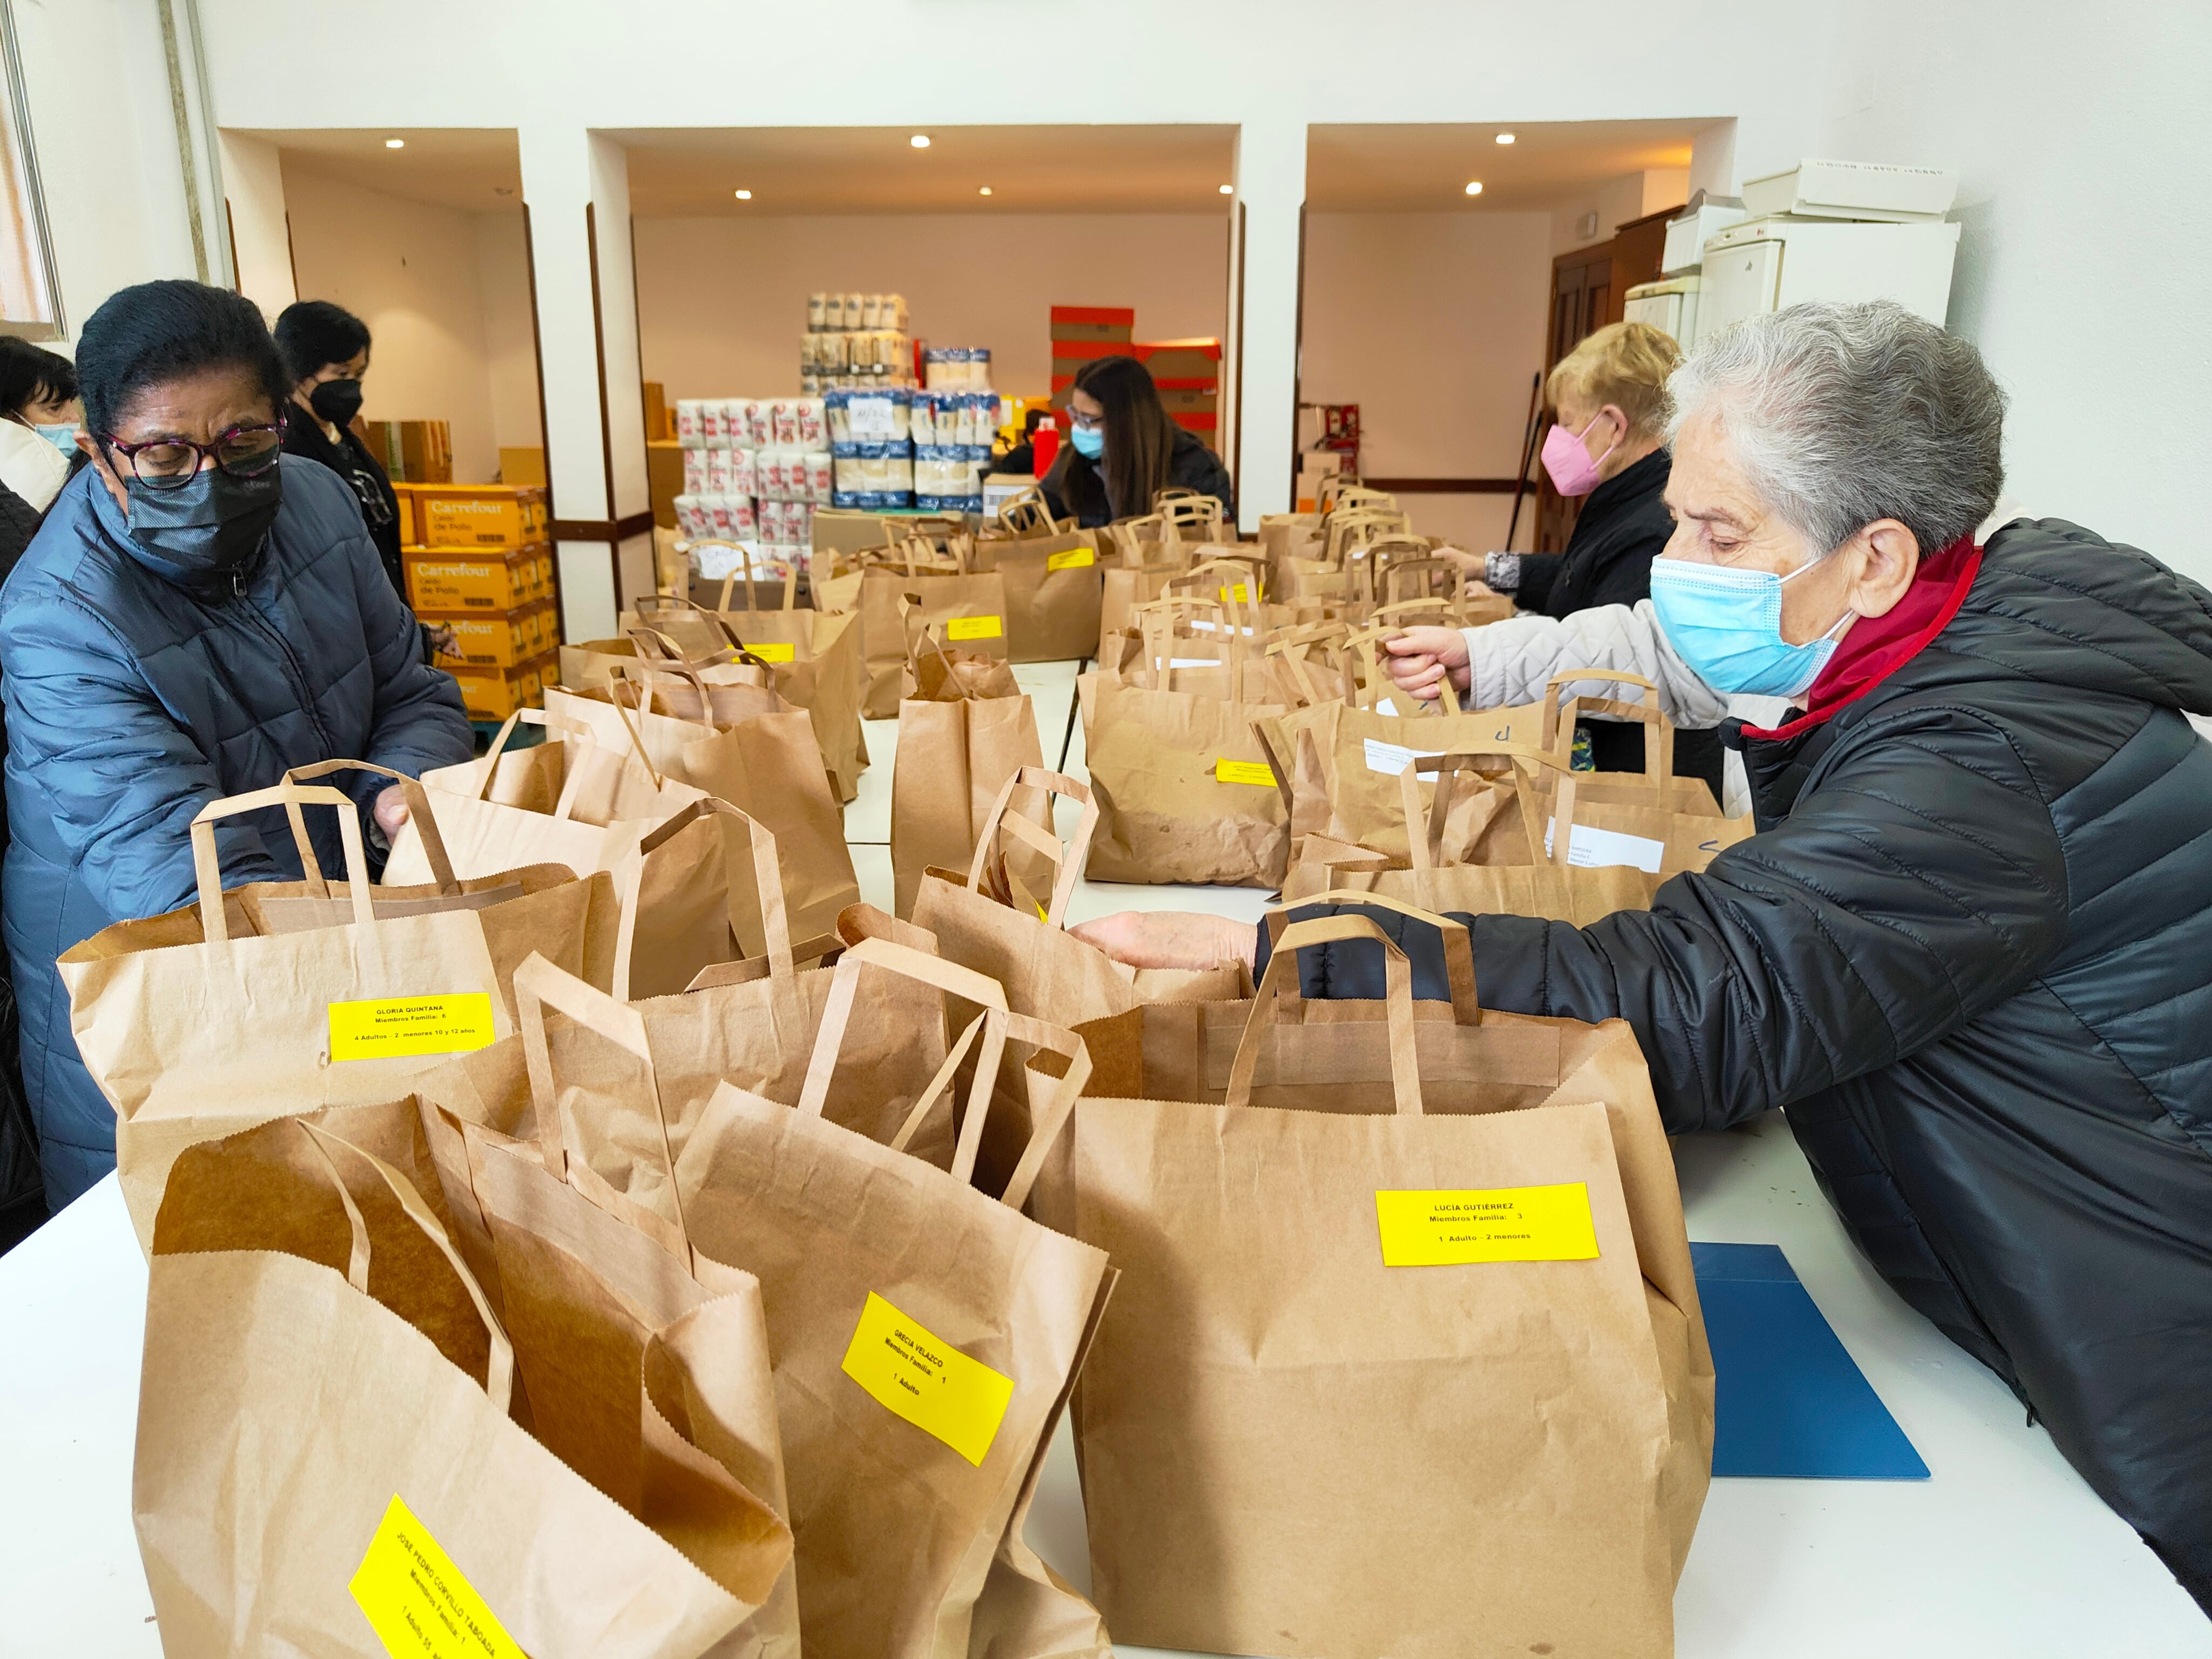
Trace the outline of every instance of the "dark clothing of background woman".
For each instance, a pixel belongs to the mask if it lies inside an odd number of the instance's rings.
[[[1055,518],[1075,516],[1080,528],[1097,528],[1120,518],[1149,513],[1151,502],[1111,503],[1098,464],[1079,454],[1071,445],[1065,447],[1041,486]],[[1235,522],[1234,489],[1226,469],[1215,452],[1187,429],[1177,428],[1170,457],[1169,486],[1188,488],[1221,501],[1226,520]]]
[[[398,501],[386,471],[366,446],[349,428],[338,427],[338,441],[333,444],[316,419],[295,407],[288,410],[283,448],[286,453],[319,462],[337,474],[357,498],[369,537],[394,587],[404,600],[406,595]]]

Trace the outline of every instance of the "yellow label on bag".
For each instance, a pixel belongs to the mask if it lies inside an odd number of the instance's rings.
[[[1247,584],[1240,582],[1232,586],[1224,586],[1219,588],[1219,597],[1224,603],[1248,603],[1249,590]]]
[[[771,642],[748,645],[744,648],[762,660],[772,664],[793,662],[795,659],[795,644],[788,642]]]
[[[1599,1255],[1586,1184],[1575,1183],[1499,1189],[1376,1191],[1375,1194],[1384,1266],[1399,1267],[1592,1259]]]
[[[395,1493],[349,1588],[386,1650],[397,1659],[524,1659],[523,1652],[441,1548]]]
[[[945,625],[945,637],[954,641],[998,638],[1003,636],[1003,621],[997,616],[951,618]]]
[[[334,1063],[366,1059],[414,1056],[470,1051],[487,1047],[495,1040],[490,996],[483,992],[420,997],[334,1002],[328,1005],[330,1059]]]
[[[1274,787],[1275,781],[1272,768],[1265,763],[1235,761],[1222,757],[1217,760],[1213,773],[1217,782]]]
[[[1047,560],[1047,569],[1050,571],[1094,567],[1096,561],[1095,550],[1085,547],[1048,555]]]
[[[981,1467],[1011,1401],[1012,1381],[950,1345],[871,1291],[841,1369],[885,1408],[950,1446],[972,1464]]]

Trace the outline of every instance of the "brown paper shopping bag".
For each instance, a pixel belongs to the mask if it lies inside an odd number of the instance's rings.
[[[1287,703],[1267,701],[1259,663],[1241,654],[1219,669],[1177,669],[1173,658],[1139,670],[1139,682],[1101,671],[1078,678],[1090,784],[1102,815],[1085,872],[1094,880],[1275,887],[1288,865],[1289,837],[1286,806],[1253,723],[1285,712]],[[1189,679],[1212,675],[1226,696],[1181,689]]]
[[[702,796],[704,792],[670,780],[658,781],[635,752],[597,744],[586,730],[541,710],[524,709],[509,717],[484,757],[457,766],[434,769],[421,778],[430,811],[456,873],[469,876],[527,863],[562,863],[580,876],[614,867],[647,831]],[[394,838],[385,875],[387,882],[420,882],[428,872],[418,823],[412,820]],[[556,740],[511,755],[505,745],[519,723],[544,726]]]
[[[1108,1251],[1122,1271],[1075,1406],[1097,1599],[1121,1641],[1228,1653],[1370,1658],[1549,1652],[1662,1656],[1672,1653],[1671,1601],[1710,1475],[1713,1382],[1672,1164],[1642,1058],[1629,1028],[1482,1014],[1464,930],[1444,925],[1455,1003],[1415,1005],[1406,957],[1369,918],[1348,914],[1289,927],[1250,1006],[1150,1007],[1085,1031],[1100,1062],[1074,1115],[1072,1151],[1036,1189],[1037,1214]],[[1294,1000],[1299,949],[1372,939],[1388,961],[1388,1002],[1306,1008]]]
[[[1083,869],[1100,814],[1091,791],[1075,780],[1039,767],[1025,767],[1003,787],[986,818],[964,882],[941,868],[925,873],[912,920],[935,937],[937,953],[1002,986],[1012,1012],[1071,1024],[1120,1013],[1149,1000],[1231,1001],[1249,994],[1249,975],[1240,961],[1198,970],[1130,969],[1066,930],[1067,906]],[[1054,836],[1010,810],[1018,787],[1074,800],[1081,807],[1078,827],[1064,846]],[[1009,841],[1047,860],[1055,873],[1044,896],[1008,878]],[[974,1008],[956,1001],[950,1014],[956,1025],[974,1016]]]
[[[897,915],[908,916],[925,869],[933,865],[957,867],[967,865],[1000,790],[1023,768],[1042,766],[1042,750],[1033,707],[1005,660],[945,647],[912,606],[908,619],[915,640],[899,709],[898,746],[895,756],[890,836]],[[1040,797],[1022,803],[1026,816],[1041,817],[1046,807]]]
[[[513,971],[535,951],[603,986],[611,981],[618,927],[616,888],[607,877],[581,883],[562,867],[533,866],[456,878],[433,830],[422,842],[431,883],[398,890],[369,886],[356,806],[337,789],[289,779],[270,789],[209,804],[193,823],[198,905],[159,917],[116,923],[63,954],[57,964],[70,997],[72,1031],[88,1072],[117,1110],[118,1164],[124,1195],[143,1244],[148,1241],[169,1168],[184,1148],[283,1115],[395,1098],[450,1054],[483,1046],[511,1030]],[[348,867],[340,896],[324,882],[302,827],[295,829],[307,879],[222,890],[213,830],[221,818],[268,807],[337,811]],[[303,778],[352,767],[385,774],[386,769],[346,761],[301,769]],[[405,781],[414,814],[431,821],[419,787]]]
[[[1377,894],[1437,913],[1517,915],[1587,926],[1621,909],[1648,909],[1663,878],[1626,864],[1572,865],[1550,860],[1474,863],[1453,848],[1497,845],[1510,830],[1522,846],[1542,845],[1547,821],[1540,813],[1556,808],[1557,802],[1542,805],[1531,777],[1546,767],[1563,770],[1555,758],[1539,751],[1507,750],[1491,753],[1420,756],[1401,774],[1401,805],[1411,848],[1410,868],[1397,866],[1373,850],[1308,836],[1281,889],[1285,905],[1333,890]],[[1455,783],[1465,775],[1495,780],[1480,796],[1507,811],[1474,829],[1457,810]],[[1424,805],[1418,779],[1432,774],[1439,777],[1430,800]],[[1566,815],[1572,847],[1574,821],[1571,799]]]
[[[864,716],[870,720],[896,716],[908,659],[908,608],[917,608],[920,621],[964,651],[1004,661],[1009,659],[1005,580],[996,572],[976,572],[967,538],[949,538],[950,552],[933,553],[921,538],[911,538],[895,554],[888,551],[863,574],[859,611],[865,660]]]
[[[1096,532],[1078,529],[1073,520],[1054,521],[1040,490],[1024,491],[1002,505],[994,522],[986,525],[974,544],[976,568],[998,572],[1005,584],[1009,659],[1020,663],[1079,659],[1091,654],[1100,633],[1103,574]]]
[[[334,1129],[293,1119],[192,1150],[155,1231],[133,1485],[134,1516],[167,1653],[184,1656],[286,1651],[380,1656],[422,1641],[422,1629],[472,1630],[472,1651],[665,1656],[771,1651],[759,1644],[725,1645],[771,1594],[792,1553],[788,1533],[717,1459],[702,1382],[712,1375],[712,1328],[669,1333],[629,1401],[644,1425],[637,1507],[627,1514],[508,1416],[514,1393],[514,1351],[483,1290],[453,1246],[429,1190]],[[290,1162],[249,1144],[276,1139],[301,1149]],[[656,1392],[684,1421],[654,1423]]]
[[[1020,1214],[1036,1168],[1061,1127],[1089,1066],[1079,1042],[1054,1027],[993,1009],[967,1033],[981,1051],[951,1170],[940,1170],[900,1151],[911,1121],[885,1146],[823,1121],[824,1103],[837,1091],[838,1048],[864,964],[896,963],[955,988],[975,977],[877,939],[847,953],[809,1086],[796,1109],[725,1085],[679,1157],[678,1188],[698,1249],[760,1276],[766,1303],[790,1490],[806,1650],[820,1659],[968,1659],[974,1638],[1010,1659],[1043,1659],[1051,1638],[1085,1626],[1082,1600],[1051,1577],[1010,1532],[1033,1488],[1044,1443],[1074,1378],[1109,1282],[1106,1257]],[[999,1058],[1011,1042],[1058,1056],[1059,1077],[1028,1071],[1039,1127],[1001,1199],[988,1198],[970,1184]],[[951,1064],[917,1117],[949,1102]],[[1085,1654],[1105,1645],[1091,1613]]]
[[[708,1097],[723,1079],[771,1098],[796,1102],[804,1090],[835,976],[830,970],[800,966],[771,890],[763,887],[770,941],[765,975],[746,962],[702,975],[700,988],[632,1003],[647,1034],[671,1146],[680,1158]],[[523,1034],[456,1058],[419,1079],[418,1092],[456,1117],[521,1138],[534,1138],[555,1087],[596,1173],[611,1190],[653,1208],[666,1182],[659,1123],[639,1117],[636,1064],[574,1022],[553,1022],[547,1027],[545,1063],[534,1080]],[[840,1088],[828,1111],[831,1121],[888,1141],[925,1093],[948,1055],[945,992],[908,975],[867,966],[862,977],[869,1017],[848,1034],[839,1066]],[[927,1123],[911,1146],[912,1155],[943,1164],[951,1161],[950,1124]],[[888,916],[858,906],[846,919],[845,943],[859,939],[868,918],[900,929]],[[999,989],[970,975],[962,983],[1001,1002]]]

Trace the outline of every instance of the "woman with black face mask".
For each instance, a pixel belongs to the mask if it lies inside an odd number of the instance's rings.
[[[337,473],[359,500],[364,523],[396,590],[405,595],[401,533],[397,496],[382,465],[350,428],[362,404],[362,379],[369,367],[372,340],[368,326],[351,313],[326,301],[303,301],[287,307],[277,318],[273,333],[292,383],[284,424],[283,453],[320,463]]]
[[[327,468],[282,453],[280,416],[295,385],[257,308],[242,296],[188,281],[162,281],[121,289],[86,321],[76,356],[88,465],[66,484],[0,594],[0,688],[6,698],[6,787],[11,826],[0,904],[21,1015],[21,1061],[51,1205],[64,1204],[113,1167],[114,1114],[79,1060],[55,957],[112,921],[165,915],[195,897],[192,818],[212,800],[275,786],[288,769],[331,759],[361,759],[410,776],[471,757],[473,737],[454,681],[422,663],[417,622],[393,589],[352,490]],[[281,808],[221,820],[213,831],[223,884],[301,878],[302,864]],[[337,773],[375,846],[406,820],[405,802],[387,775]],[[306,826],[324,872],[346,867],[336,816],[311,809]]]

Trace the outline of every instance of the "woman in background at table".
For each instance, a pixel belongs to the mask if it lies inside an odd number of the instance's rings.
[[[1664,495],[1672,465],[1665,434],[1668,380],[1681,360],[1674,340],[1648,324],[1612,324],[1589,335],[1552,369],[1546,388],[1555,417],[1541,449],[1542,465],[1559,495],[1583,501],[1565,550],[1557,554],[1495,552],[1472,560],[1472,573],[1514,599],[1522,615],[1464,634],[1464,649],[1473,685],[1468,707],[1500,707],[1538,701],[1555,665],[1598,665],[1605,660],[1602,646],[1586,636],[1605,631],[1617,611],[1649,600],[1650,568],[1674,532]],[[1645,767],[1643,724],[1590,719],[1577,727],[1597,770],[1641,772]],[[1705,780],[1722,799],[1723,750],[1712,730],[1677,730],[1674,770]],[[1425,629],[1407,633],[1446,651],[1451,630]],[[1401,638],[1392,649],[1414,648]]]
[[[1148,369],[1133,356],[1111,356],[1094,360],[1076,374],[1070,397],[1068,444],[1041,485],[1055,518],[1075,517],[1082,528],[1101,527],[1115,520],[1148,514],[1156,491],[1171,486],[1188,488],[1220,501],[1226,518],[1234,520],[1233,487],[1220,459],[1195,435],[1176,424],[1164,409]]]
[[[257,308],[243,296],[185,280],[122,289],[85,323],[76,357],[87,422],[78,442],[91,463],[65,487],[0,596],[0,685],[7,703],[6,787],[11,826],[0,910],[21,1012],[24,1085],[40,1134],[46,1200],[58,1209],[114,1167],[114,1112],[78,1058],[56,957],[114,921],[157,916],[190,903],[197,890],[191,823],[211,800],[276,785],[288,769],[328,759],[363,759],[409,775],[468,759],[474,742],[455,682],[422,663],[417,623],[389,582],[351,491],[325,467],[281,454],[280,416],[294,383]],[[224,883],[300,879],[302,866],[283,811],[225,818],[213,830]],[[383,776],[340,774],[372,840],[405,822],[404,798]],[[308,833],[325,871],[345,867],[335,814],[307,813]]]
[[[293,384],[284,428],[283,453],[323,464],[349,486],[358,501],[363,522],[396,592],[407,599],[398,501],[385,468],[351,428],[362,404],[362,378],[369,368],[372,341],[368,329],[358,318],[327,301],[305,301],[290,305],[279,316],[272,332]],[[434,662],[439,651],[457,649],[451,629],[422,624],[425,662]]]

